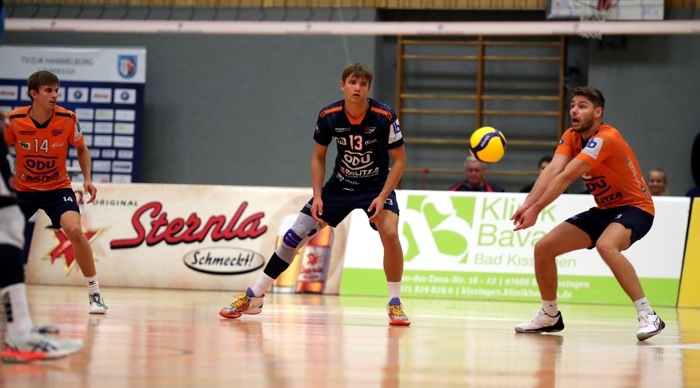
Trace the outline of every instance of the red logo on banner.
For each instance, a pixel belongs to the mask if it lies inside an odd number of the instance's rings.
[[[75,266],[75,255],[73,247],[71,243],[63,230],[64,229],[50,229],[57,243],[42,259],[49,260],[50,258],[52,264],[58,259],[63,258],[64,268],[67,276]],[[95,239],[102,231],[104,229],[97,229],[93,230],[85,230],[84,233],[89,243],[92,243]]]
[[[167,245],[174,245],[182,243],[186,244],[203,241],[210,233],[213,241],[251,238],[255,239],[267,231],[267,226],[261,225],[261,219],[265,216],[265,212],[257,212],[241,221],[240,220],[249,203],[244,200],[228,223],[225,216],[212,216],[203,223],[196,213],[190,214],[188,218],[175,218],[170,221],[167,217],[167,212],[162,212],[163,208],[162,204],[158,202],[150,202],[137,209],[132,218],[132,225],[137,234],[135,238],[113,240],[109,243],[112,249],[134,248],[139,246],[145,241],[149,247],[165,241]],[[146,229],[139,219],[146,213],[153,219],[148,223],[150,230]]]

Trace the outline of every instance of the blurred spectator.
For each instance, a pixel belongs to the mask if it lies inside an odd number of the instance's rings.
[[[696,186],[688,191],[686,194],[687,197],[700,197],[700,186]]]
[[[538,166],[538,174],[541,174],[544,169],[550,164],[552,160],[552,156],[545,156],[540,159]],[[525,193],[529,193],[532,189],[535,183],[536,182],[532,182],[532,183],[524,187],[520,190],[520,192]]]
[[[666,173],[662,170],[658,168],[649,171],[647,183],[649,187],[650,193],[654,196],[668,196]]]
[[[504,189],[494,185],[489,184],[484,178],[485,170],[485,165],[474,157],[468,156],[465,162],[465,172],[466,180],[450,188],[449,191],[461,191],[484,192],[504,192]]]

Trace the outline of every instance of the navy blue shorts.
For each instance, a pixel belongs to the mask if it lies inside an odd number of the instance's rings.
[[[17,192],[17,202],[24,215],[27,220],[39,209],[44,210],[51,220],[53,227],[57,229],[61,228],[60,221],[62,215],[68,211],[75,211],[80,213],[80,211],[74,191],[69,188],[60,189],[41,192]]]
[[[355,209],[363,209],[369,218],[375,213],[374,209],[370,212],[367,210],[372,202],[382,191],[384,184],[375,185],[367,187],[357,188],[348,188],[329,182],[323,188],[322,193],[323,209],[323,213],[320,218],[334,228],[341,222]],[[399,209],[396,198],[396,193],[392,190],[385,202],[384,209],[399,214]],[[312,216],[310,211],[313,201],[313,197],[304,207],[301,212],[307,215]],[[371,223],[370,224],[376,231],[376,226]]]
[[[608,209],[600,209],[595,207],[574,216],[565,221],[577,227],[587,233],[590,237],[592,241],[592,245],[587,249],[593,249],[597,241],[607,227],[612,223],[618,223],[631,230],[630,246],[645,236],[652,227],[654,216],[634,206],[622,206]]]

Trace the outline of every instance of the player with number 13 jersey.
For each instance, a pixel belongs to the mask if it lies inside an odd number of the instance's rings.
[[[391,107],[383,103],[368,98],[369,108],[361,117],[354,119],[346,114],[344,110],[344,99],[323,108],[318,117],[314,140],[321,145],[328,146],[335,138],[338,152],[334,170],[329,182],[337,183],[349,187],[355,187],[361,185],[372,185],[378,182],[383,183],[390,170],[390,159],[389,150],[404,145],[399,121]]]

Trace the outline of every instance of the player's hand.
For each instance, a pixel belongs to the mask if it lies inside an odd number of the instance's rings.
[[[378,197],[373,200],[368,209],[368,212],[372,212],[374,208],[375,212],[369,219],[370,224],[371,223],[375,223],[376,224],[379,220],[381,216],[381,214],[384,208],[385,199],[383,199],[379,197]]]
[[[522,213],[522,214],[515,222],[515,227],[512,231],[517,231],[526,229],[532,226],[536,223],[538,215],[539,215],[539,211],[533,207],[530,207]]]
[[[86,202],[86,204],[89,204],[93,202],[96,198],[97,190],[92,181],[88,180],[87,180],[83,182],[84,191],[91,197]]]
[[[513,223],[517,227],[518,222],[520,222],[520,219],[525,211],[530,208],[530,205],[524,204],[522,204],[512,216],[510,219]]]
[[[325,222],[320,218],[323,214],[323,203],[322,199],[318,198],[317,199],[315,198],[312,203],[311,209],[310,211],[312,218],[318,222],[323,224]]]

